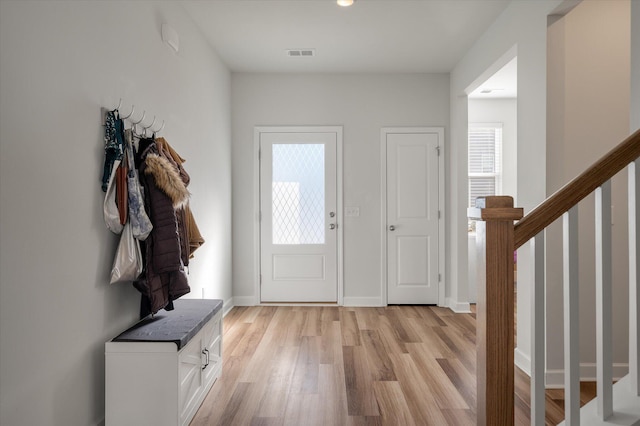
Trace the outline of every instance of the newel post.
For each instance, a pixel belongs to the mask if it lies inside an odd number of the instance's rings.
[[[468,218],[477,220],[476,227],[477,263],[477,312],[476,316],[477,382],[477,425],[514,425],[514,221],[523,218],[523,208],[513,208],[513,198],[508,196],[494,196],[476,199],[476,208],[468,208]]]

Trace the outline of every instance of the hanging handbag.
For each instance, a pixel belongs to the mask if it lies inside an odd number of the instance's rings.
[[[108,184],[103,206],[104,216],[105,223],[108,229],[117,234],[121,233],[123,229],[123,225],[120,221],[120,217],[117,204],[116,203],[116,178],[115,178],[117,170],[120,164],[120,160],[115,160]]]
[[[153,228],[153,226],[144,208],[144,203],[143,188],[141,187],[134,161],[134,155],[131,130],[127,129],[125,133],[126,154],[129,167],[127,178],[128,190],[128,195],[129,215],[133,236],[140,241],[144,241],[148,236]]]
[[[127,161],[122,161],[116,171],[116,202],[118,209],[120,222],[123,226],[127,222],[128,214],[128,193],[127,184],[128,174],[128,170]]]
[[[133,237],[130,223],[127,222],[124,227],[116,253],[111,273],[110,284],[121,282],[130,282],[135,280],[139,277],[143,270],[143,261],[139,241]]]

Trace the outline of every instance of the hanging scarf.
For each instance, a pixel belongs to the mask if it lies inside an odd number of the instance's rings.
[[[124,122],[119,117],[118,110],[116,110],[106,112],[105,121],[105,134],[104,138],[105,146],[105,158],[102,181],[102,188],[103,192],[106,192],[114,162],[117,160],[122,160],[124,152]]]

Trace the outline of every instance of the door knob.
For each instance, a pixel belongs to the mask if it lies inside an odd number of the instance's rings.
[[[389,231],[395,231],[395,229],[396,229],[394,225],[390,225],[389,227]]]
[[[332,223],[329,225],[329,229],[334,230],[336,227],[336,225]]]

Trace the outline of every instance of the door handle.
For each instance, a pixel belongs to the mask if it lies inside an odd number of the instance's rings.
[[[396,229],[394,225],[390,225],[389,227],[389,231],[395,231],[395,229]]]
[[[334,230],[336,228],[336,224],[332,223],[330,225],[329,223],[329,228],[330,230]]]

